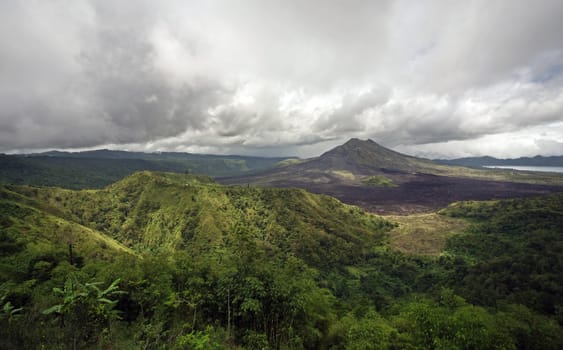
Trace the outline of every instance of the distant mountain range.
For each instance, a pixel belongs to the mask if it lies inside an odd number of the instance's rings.
[[[433,162],[446,165],[453,165],[471,167],[498,166],[552,166],[563,167],[563,156],[546,156],[524,157],[512,159],[500,159],[488,156],[481,157],[470,157],[447,160],[448,159],[437,159]]]
[[[73,189],[90,188],[102,188],[135,172],[143,170],[198,174],[205,174],[211,176],[232,176],[275,167],[279,162],[289,159],[281,157],[275,158],[229,155],[225,156],[170,152],[149,153],[106,150],[95,150],[82,152],[67,152],[53,151],[42,153],[18,155],[6,155],[0,154],[0,182],[8,183],[64,187]]]
[[[60,187],[73,189],[94,188],[103,188],[133,173],[146,170],[177,173],[202,174],[213,177],[223,184],[302,188],[312,192],[334,196],[347,203],[358,205],[372,211],[384,213],[407,213],[434,210],[455,201],[503,198],[543,194],[563,190],[563,176],[549,173],[538,173],[499,169],[471,168],[455,165],[448,165],[399,153],[382,146],[372,140],[353,139],[328,151],[318,157],[308,159],[253,157],[230,155],[212,155],[171,152],[150,153],[103,150],[80,152],[66,152],[54,151],[36,154],[20,155],[0,155],[0,183],[4,183]],[[492,160],[491,165],[500,165]]]
[[[29,157],[47,157],[103,159],[138,159],[162,161],[166,160],[173,161],[187,161],[202,160],[206,161],[215,160],[238,160],[242,161],[251,167],[256,166],[260,167],[266,164],[272,164],[292,157],[262,157],[250,156],[228,155],[201,154],[181,152],[151,152],[151,153],[102,149],[96,150],[78,152],[52,151],[23,155]]]

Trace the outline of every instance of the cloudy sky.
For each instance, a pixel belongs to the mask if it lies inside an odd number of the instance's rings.
[[[563,1],[543,1],[384,1],[292,0],[202,1],[2,0],[0,4],[0,152],[25,152],[50,149],[77,149],[106,148],[151,151],[163,150],[192,152],[314,156],[352,137],[368,138],[399,151],[429,157],[454,157],[489,154],[500,157],[563,155]]]

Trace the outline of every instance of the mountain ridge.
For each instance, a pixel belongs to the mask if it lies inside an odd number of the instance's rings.
[[[134,152],[107,150],[96,150],[76,153],[55,151],[37,154],[7,155],[0,154],[0,183],[6,183],[48,186],[56,186],[73,189],[92,188],[102,188],[135,172],[144,170],[183,173],[205,174],[215,176],[230,176],[257,171],[277,166],[281,162],[294,158],[270,157],[225,156],[171,152],[153,153]]]
[[[498,158],[489,156],[475,157],[467,157],[452,159],[435,159],[434,162],[446,165],[455,165],[473,167],[493,166],[497,165],[504,166],[512,165],[517,166],[563,166],[563,155],[559,156],[545,156],[537,155],[533,157],[506,158]]]
[[[50,211],[60,219],[101,233],[122,245],[137,252],[152,250],[175,251],[182,248],[186,240],[191,240],[196,246],[217,248],[225,244],[241,225],[265,245],[273,249],[294,249],[296,254],[306,259],[310,255],[326,254],[325,258],[313,258],[308,263],[319,264],[329,260],[329,255],[336,255],[335,250],[317,246],[324,243],[329,247],[346,246],[346,259],[354,259],[362,242],[379,242],[392,225],[385,220],[327,196],[307,192],[301,189],[256,188],[222,186],[206,176],[142,171],[134,174],[103,189],[81,191],[23,186],[10,186],[9,192],[16,194],[18,202],[24,201],[43,212]]]

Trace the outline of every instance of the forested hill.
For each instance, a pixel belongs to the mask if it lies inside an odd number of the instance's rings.
[[[316,264],[347,263],[346,259],[357,260],[370,241],[375,242],[382,239],[382,234],[391,225],[379,217],[363,213],[361,209],[343,204],[331,197],[313,194],[297,189],[262,189],[246,187],[226,187],[215,183],[209,177],[167,173],[139,172],[101,190],[72,191],[55,188],[12,187],[21,194],[33,198],[59,213],[62,218],[97,230],[141,253],[147,251],[174,251],[185,248],[188,243],[209,250],[228,243],[232,231],[243,231],[266,248],[276,250],[283,248]]]
[[[327,196],[310,194],[304,190],[221,186],[205,176],[139,172],[101,190],[71,190],[13,185],[0,187],[0,349],[93,349],[106,348],[131,349],[431,349],[560,349],[563,345],[561,272],[563,195],[504,201],[457,203],[438,215],[465,223],[449,234],[445,245],[433,256],[417,256],[395,250],[389,242],[398,225]]]

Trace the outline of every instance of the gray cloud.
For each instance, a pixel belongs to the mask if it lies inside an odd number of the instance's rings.
[[[365,118],[365,114],[369,114],[372,109],[380,107],[389,101],[390,90],[381,88],[371,90],[357,94],[347,94],[342,97],[341,104],[336,108],[325,115],[321,116],[314,125],[314,129],[319,132],[344,133],[355,133],[364,130],[364,126],[361,119]]]
[[[559,126],[563,118],[563,5],[558,1],[467,1],[462,4],[443,1],[268,1],[248,0],[244,4],[227,1],[122,1],[115,3],[92,0],[25,2],[6,0],[0,6],[0,151],[58,148],[110,147],[149,150],[199,151],[228,153],[313,155],[350,137],[371,137],[384,144],[417,154],[446,153],[450,156],[500,152],[493,142],[505,143],[521,153],[562,153],[563,131]],[[515,146],[516,139],[536,140]],[[538,130],[551,130],[547,135],[537,135]]]

